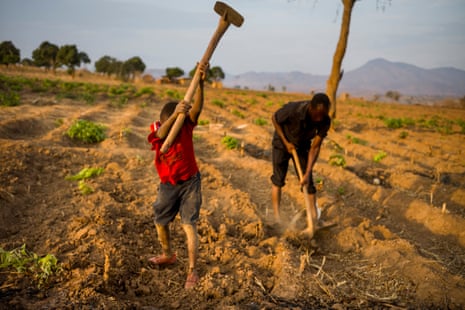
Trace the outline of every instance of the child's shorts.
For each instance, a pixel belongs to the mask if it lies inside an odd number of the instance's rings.
[[[198,221],[200,208],[202,202],[201,191],[201,180],[200,173],[198,173],[187,180],[174,185],[170,183],[160,183],[159,188],[158,196],[153,205],[155,223],[161,225],[166,225],[175,219],[175,218],[179,211],[182,224],[193,224]]]

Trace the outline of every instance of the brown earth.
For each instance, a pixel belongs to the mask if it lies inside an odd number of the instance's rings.
[[[318,200],[324,219],[338,222],[336,227],[318,232],[312,243],[299,233],[305,226],[304,202],[295,173],[291,170],[283,194],[283,213],[286,225],[273,225],[270,196],[272,113],[287,101],[305,99],[307,95],[210,88],[206,89],[206,106],[200,118],[210,123],[197,127],[194,137],[198,162],[202,174],[203,202],[199,224],[200,244],[200,284],[192,291],[184,290],[187,257],[184,234],[177,218],[172,225],[173,244],[179,259],[173,267],[152,269],[146,259],[160,251],[152,218],[152,204],[157,194],[158,177],[153,166],[153,155],[146,140],[150,123],[157,118],[168,88],[184,93],[184,88],[162,85],[154,87],[156,95],[131,100],[122,107],[116,107],[104,96],[91,105],[75,99],[57,99],[54,94],[21,91],[21,106],[0,108],[0,247],[10,250],[24,245],[39,255],[54,254],[62,265],[62,272],[53,276],[47,285],[38,289],[29,274],[19,274],[9,269],[0,270],[0,309],[211,309],[410,308],[465,309],[465,160],[463,148],[465,136],[455,124],[447,134],[431,128],[416,126],[389,130],[379,116],[397,118],[465,120],[465,110],[432,107],[375,103],[353,99],[340,104],[335,128],[326,139],[314,172],[319,184]],[[99,144],[87,145],[70,140],[64,133],[75,119],[90,120],[107,126],[107,139]],[[88,195],[81,194],[75,182],[64,179],[86,167],[105,167],[104,174],[87,181],[96,191]],[[228,150],[220,141],[225,134],[235,137],[243,144],[239,150]],[[346,167],[331,166],[328,159],[338,152],[346,161]],[[372,159],[381,149],[387,156],[378,163]],[[253,122],[260,117],[268,122],[260,126]],[[226,104],[222,108],[214,104],[215,100]]]

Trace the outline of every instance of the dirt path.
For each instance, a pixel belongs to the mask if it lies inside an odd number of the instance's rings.
[[[23,91],[21,106],[0,108],[0,247],[10,249],[26,244],[28,249],[42,255],[49,253],[56,255],[64,270],[45,287],[38,290],[29,276],[3,270],[0,274],[0,308],[169,309],[198,309],[417,308],[444,308],[459,309],[465,307],[465,163],[462,149],[464,135],[455,124],[447,135],[429,127],[413,126],[396,129],[388,129],[383,120],[401,116],[419,120],[465,120],[465,111],[416,106],[383,105],[358,101],[348,102],[340,106],[340,120],[325,142],[315,172],[319,190],[318,199],[324,218],[336,221],[339,226],[317,233],[314,246],[297,232],[305,227],[302,195],[294,172],[290,172],[283,193],[284,225],[273,224],[270,196],[270,174],[271,113],[286,101],[305,98],[305,95],[281,94],[235,90],[207,90],[207,105],[200,119],[209,121],[195,130],[195,146],[202,177],[203,203],[199,225],[200,243],[200,284],[192,293],[184,290],[186,259],[185,237],[178,220],[172,224],[173,244],[180,262],[169,268],[153,269],[147,265],[147,258],[160,251],[152,219],[152,202],[156,199],[158,179],[152,163],[153,155],[146,141],[149,124],[156,119],[165,97],[166,87],[156,86],[154,97],[131,99],[122,107],[115,106],[105,97],[90,105],[75,99],[58,99],[52,94]],[[107,126],[107,139],[95,146],[75,143],[63,134],[78,117]],[[88,195],[81,195],[76,182],[65,180],[67,176],[75,174],[85,167],[103,167],[103,174],[87,182],[95,191]],[[225,134],[239,139],[242,148],[229,151],[220,141]],[[329,162],[335,153],[346,160],[345,167],[332,166]],[[382,150],[386,156],[377,163],[373,158]]]

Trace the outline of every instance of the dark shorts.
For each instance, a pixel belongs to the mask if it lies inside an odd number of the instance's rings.
[[[201,191],[201,180],[200,173],[198,173],[186,181],[173,185],[170,183],[160,183],[158,195],[156,200],[153,204],[154,216],[155,223],[161,225],[166,225],[172,221],[179,212],[182,224],[191,224],[196,223],[199,218],[200,207],[202,202]]]
[[[271,176],[271,180],[273,184],[279,187],[283,187],[285,185],[285,181],[289,165],[289,160],[293,158],[291,154],[281,148],[275,147],[273,145],[272,152],[273,175]],[[298,155],[303,174],[307,166],[308,158],[308,151],[302,152],[298,151]],[[316,193],[316,189],[314,185],[312,174],[310,177],[307,189],[309,194],[313,194]],[[296,174],[298,174],[297,169],[296,170]]]

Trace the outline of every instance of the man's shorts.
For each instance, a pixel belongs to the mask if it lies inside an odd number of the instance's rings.
[[[160,183],[158,195],[156,200],[153,205],[155,223],[161,225],[166,225],[175,219],[176,216],[179,212],[181,219],[181,223],[186,224],[193,224],[198,221],[200,208],[202,202],[201,191],[201,180],[200,173],[198,173],[187,180],[174,185],[170,183]]]
[[[289,165],[289,160],[293,158],[291,154],[285,150],[273,146],[272,151],[273,176],[271,176],[271,180],[273,184],[279,187],[283,187],[285,185],[285,181]],[[308,151],[302,152],[297,151],[298,155],[303,174],[307,166],[308,158]],[[314,176],[310,175],[309,182],[307,188],[309,194],[313,194],[317,192],[313,182],[313,177]],[[297,175],[298,173],[296,168]]]

